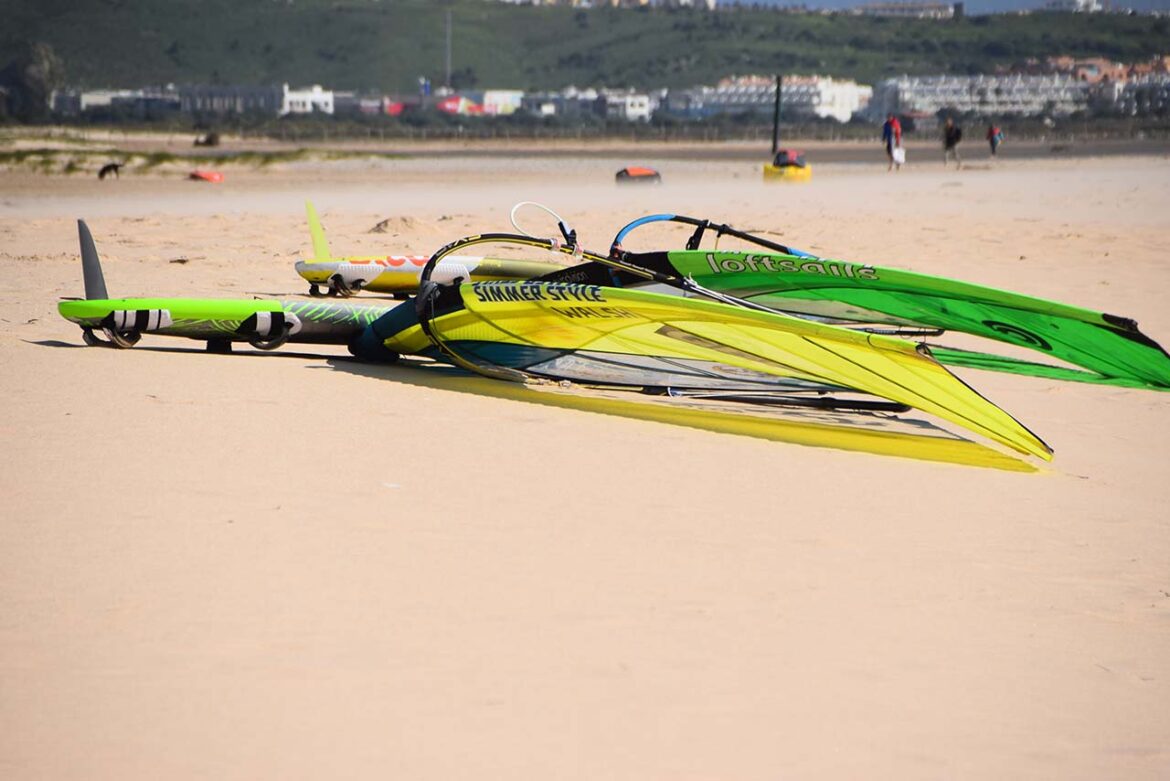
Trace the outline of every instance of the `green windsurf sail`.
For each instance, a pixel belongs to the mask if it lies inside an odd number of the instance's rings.
[[[1039,298],[935,276],[865,264],[821,258],[726,226],[676,215],[650,215],[620,230],[611,248],[611,258],[658,273],[657,281],[686,280],[699,292],[710,291],[739,300],[743,304],[878,332],[925,338],[953,331],[1025,348],[1088,371],[1077,375],[1059,367],[986,354],[977,361],[969,351],[943,350],[937,356],[942,362],[1046,377],[1110,383],[1170,390],[1170,357],[1160,345],[1141,332],[1134,320]],[[664,220],[697,226],[684,250],[643,253],[625,252],[621,244],[635,227]],[[555,272],[539,279],[626,285],[645,284],[646,278],[616,270],[612,265],[594,263]],[[754,242],[767,252],[704,250],[698,247],[705,230]]]

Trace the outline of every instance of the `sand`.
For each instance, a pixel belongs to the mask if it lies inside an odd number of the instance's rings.
[[[356,365],[331,348],[207,355],[198,344],[147,336],[134,351],[83,348],[78,329],[55,314],[59,296],[82,294],[74,219],[86,217],[102,252],[111,295],[224,296],[304,293],[291,262],[309,250],[302,201],[315,199],[337,252],[429,252],[458,235],[505,228],[511,203],[529,198],[553,204],[596,247],[640,213],[670,211],[725,219],[818,253],[957,277],[1134,317],[1151,337],[1170,344],[1169,161],[1163,157],[989,163],[976,155],[961,173],[923,157],[895,176],[881,166],[821,165],[809,186],[762,186],[756,165],[739,161],[436,159],[312,163],[234,170],[220,187],[160,174],[112,182],[0,172],[0,390],[7,404],[0,430],[0,776],[7,778],[816,779],[1165,778],[1170,772],[1170,548],[1167,424],[1170,394],[955,370],[1056,448],[1055,461],[1027,474],[811,447],[515,400],[477,384],[430,380],[411,369]],[[611,172],[630,162],[659,164],[667,183],[660,188],[615,190]]]

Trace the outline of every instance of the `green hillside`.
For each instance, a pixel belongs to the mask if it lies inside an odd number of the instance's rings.
[[[165,83],[319,83],[333,88],[412,91],[420,74],[440,84],[444,76],[444,13],[449,7],[453,16],[453,69],[457,86],[535,89],[566,86],[691,86],[732,74],[784,72],[830,74],[869,82],[900,73],[980,72],[1026,57],[1066,53],[1134,60],[1170,51],[1170,21],[1146,16],[1049,14],[984,16],[945,22],[751,11],[645,10],[542,8],[476,0],[427,1],[419,0],[0,0],[0,60],[20,41],[45,41],[64,62],[68,83],[82,87],[117,86],[134,87]]]

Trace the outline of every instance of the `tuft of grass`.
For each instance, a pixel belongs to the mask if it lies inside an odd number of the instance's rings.
[[[401,153],[373,151],[328,150],[320,153],[319,158],[326,160],[351,160],[356,159],[371,158],[383,160],[398,160],[409,159],[410,155]]]
[[[391,152],[299,149],[284,151],[244,151],[212,155],[206,154],[186,154],[161,151],[146,153],[125,151],[109,147],[92,150],[37,148],[0,150],[0,167],[13,167],[26,168],[42,174],[60,173],[70,175],[87,172],[96,163],[103,163],[111,159],[122,159],[127,166],[140,173],[147,173],[165,166],[185,167],[238,165],[264,169],[276,164],[315,160],[330,161],[370,158],[383,159],[405,159],[410,156]]]
[[[29,164],[35,166],[45,159],[54,159],[59,154],[59,150],[44,148],[29,148],[0,152],[0,164],[17,165]]]
[[[149,171],[164,164],[178,162],[180,158],[174,154],[166,152],[153,152],[142,156],[142,162],[138,165],[138,170],[145,171]]]

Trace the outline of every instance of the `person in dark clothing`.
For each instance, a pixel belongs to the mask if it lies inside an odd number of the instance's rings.
[[[944,155],[944,168],[952,155],[956,161],[957,169],[961,169],[962,165],[961,158],[958,152],[957,146],[962,141],[962,129],[954,122],[953,118],[947,117],[943,131]]]
[[[993,125],[989,125],[988,128],[986,138],[989,144],[991,156],[995,157],[997,154],[997,150],[1004,137],[1002,130]]]
[[[883,125],[882,132],[882,139],[885,146],[888,162],[888,170],[893,169],[896,164],[900,170],[901,164],[901,159],[904,159],[904,153],[899,154],[895,152],[901,147],[902,137],[902,128],[900,122],[895,115],[891,113]]]

